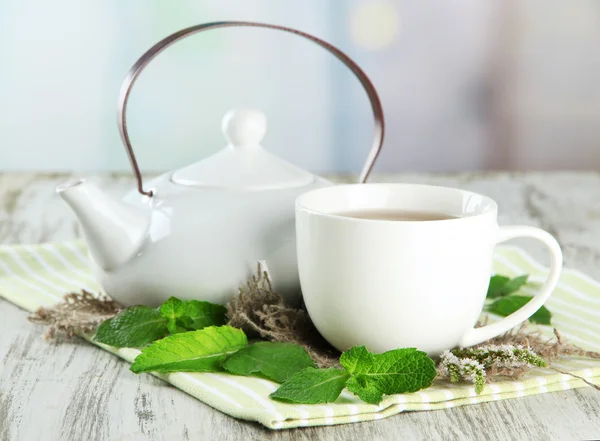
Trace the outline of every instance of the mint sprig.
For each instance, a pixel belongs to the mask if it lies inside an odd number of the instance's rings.
[[[347,385],[348,389],[367,403],[378,404],[382,399],[382,395],[414,392],[430,385],[433,381],[437,374],[434,361],[423,352],[413,348],[405,348],[388,351],[381,354],[374,354],[368,351],[364,346],[354,347],[343,353],[340,359],[341,365],[347,370],[351,377]]]
[[[116,316],[103,322],[99,327],[94,339],[99,342],[116,347],[141,347],[166,336],[184,332],[199,330],[209,326],[219,326],[226,323],[226,308],[221,305],[195,300],[183,301],[171,296],[163,305],[154,309],[139,305],[126,308]]]
[[[494,275],[490,280],[487,295],[487,300],[495,300],[488,303],[485,307],[486,311],[500,316],[505,317],[516,311],[530,301],[534,297],[525,295],[518,294],[521,287],[527,284],[528,279],[528,275],[522,275],[512,279],[508,277],[500,275]],[[545,306],[541,306],[529,319],[530,322],[546,325],[550,325],[552,316],[549,310]]]
[[[343,369],[321,369],[307,368],[295,374],[270,395],[272,399],[302,404],[314,404],[335,401],[345,387],[364,401],[371,404],[378,404],[383,399],[383,395],[414,392],[430,386],[437,375],[435,363],[426,353],[413,348],[398,349],[378,354],[371,353],[363,346],[350,348],[342,354],[340,360]]]

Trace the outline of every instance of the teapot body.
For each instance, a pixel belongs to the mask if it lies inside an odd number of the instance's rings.
[[[301,299],[297,265],[295,227],[295,199],[304,192],[330,185],[328,181],[299,168],[266,151],[261,144],[267,128],[266,116],[256,109],[234,109],[225,115],[221,126],[228,144],[217,153],[146,183],[137,161],[126,124],[127,107],[133,85],[145,67],[166,48],[184,38],[203,31],[226,27],[259,27],[282,31],[306,38],[327,50],[348,67],[365,89],[373,111],[375,136],[359,179],[360,184],[366,181],[382,146],[385,130],[382,106],[374,86],[359,66],[331,44],[298,30],[262,23],[234,21],[222,21],[192,26],[169,35],[148,49],[130,69],[121,87],[117,115],[118,128],[137,183],[137,191],[133,190],[122,200],[113,199],[98,187],[84,180],[69,181],[57,187],[57,191],[77,216],[87,243],[94,273],[108,295],[124,305],[143,304],[155,306],[174,296],[184,300],[196,299],[225,304],[257,269],[259,262],[266,265],[275,289],[292,304]]]
[[[189,189],[169,183],[170,175],[162,175],[150,183],[155,192],[152,198],[141,197],[136,191],[125,196],[124,202],[150,211],[150,224],[145,241],[136,254],[125,264],[109,271],[93,264],[95,274],[107,294],[124,305],[143,304],[155,307],[172,296],[185,300],[195,299],[224,304],[232,298],[251,275],[256,273],[258,261],[266,265],[276,291],[292,304],[300,300],[300,288],[297,268],[294,206],[296,197],[305,191],[329,185],[329,181],[315,176],[313,182],[306,186],[258,191],[199,189]]]

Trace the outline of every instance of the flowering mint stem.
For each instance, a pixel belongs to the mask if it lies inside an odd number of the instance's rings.
[[[513,369],[526,368],[534,366],[541,367],[547,366],[546,362],[531,349],[520,345],[486,345],[473,348],[462,348],[442,353],[438,368],[440,376],[449,378],[451,382],[465,381],[473,383],[477,394],[483,391],[486,380],[486,370],[493,366],[497,368],[508,368]]]

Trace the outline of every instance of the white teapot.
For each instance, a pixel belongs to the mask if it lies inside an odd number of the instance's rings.
[[[375,136],[372,148],[359,181],[365,182],[383,143],[384,125],[382,108],[374,87],[360,68],[345,55],[325,42],[302,32],[274,25],[245,22],[219,22],[193,26],[170,35],[149,49],[132,67],[121,88],[118,113],[118,124],[138,185],[137,191],[133,190],[120,201],[108,196],[96,185],[83,179],[73,179],[58,186],[57,191],[73,210],[82,227],[96,277],[108,295],[125,305],[140,304],[155,306],[172,296],[187,300],[198,299],[219,303],[226,303],[255,270],[259,261],[265,262],[276,290],[292,302],[298,300],[300,294],[295,246],[294,205],[297,196],[314,188],[330,185],[328,181],[301,169],[266,151],[260,144],[267,129],[266,117],[259,111],[252,109],[235,109],[225,115],[222,126],[228,144],[223,150],[203,160],[155,178],[145,187],[128,135],[126,123],[126,108],[131,89],[142,70],[165,48],[186,36],[214,28],[238,26],[254,26],[281,30],[305,37],[327,49],[351,69],[367,91],[375,117]]]

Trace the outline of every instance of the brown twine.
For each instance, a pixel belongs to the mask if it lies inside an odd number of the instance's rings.
[[[50,307],[40,307],[27,318],[32,322],[48,326],[42,338],[52,341],[69,340],[76,336],[93,333],[102,322],[117,315],[123,308],[122,306],[105,295],[101,294],[96,296],[82,289],[82,293],[69,293],[63,296],[64,301]]]
[[[257,336],[273,341],[295,343],[305,348],[318,367],[326,367],[339,366],[339,352],[329,345],[317,331],[304,308],[293,308],[287,305],[282,296],[274,291],[268,274],[259,264],[257,272],[258,276],[254,275],[248,280],[246,287],[240,286],[238,295],[227,304],[228,324],[242,329],[250,336]]]

